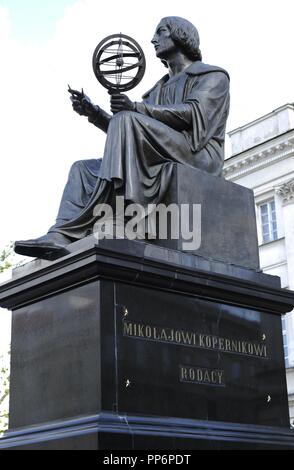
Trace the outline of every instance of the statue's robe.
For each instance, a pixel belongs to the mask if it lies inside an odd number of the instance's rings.
[[[229,77],[226,70],[197,61],[180,73],[174,76],[165,75],[152,89],[143,95],[143,101],[136,104],[136,110],[119,112],[111,118],[108,128],[103,160],[86,160],[74,163],[62,199],[56,223],[50,230],[61,233],[74,239],[78,239],[90,234],[97,219],[92,213],[97,204],[106,203],[113,204],[114,195],[122,195],[127,203],[139,203],[145,208],[150,204],[162,202],[170,181],[174,164],[178,163],[202,170],[214,175],[221,175],[224,159],[225,126],[229,110]]]

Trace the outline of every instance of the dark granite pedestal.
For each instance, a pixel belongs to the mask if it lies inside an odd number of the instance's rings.
[[[10,416],[10,430],[0,442],[0,448],[23,449],[294,449],[294,435],[290,432],[280,315],[291,310],[294,304],[294,293],[280,288],[280,279],[249,269],[159,247],[140,241],[114,240],[97,241],[92,237],[76,243],[71,254],[56,261],[35,261],[16,271],[12,280],[0,286],[0,305],[13,310]]]

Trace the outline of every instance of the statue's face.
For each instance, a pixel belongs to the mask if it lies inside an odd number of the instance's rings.
[[[173,52],[174,53],[177,49],[175,43],[171,37],[169,27],[162,22],[160,22],[156,29],[155,33],[151,41],[154,46],[156,53],[156,55],[158,58],[167,60]]]

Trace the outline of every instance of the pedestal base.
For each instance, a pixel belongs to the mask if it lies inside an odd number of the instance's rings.
[[[290,431],[280,315],[293,308],[294,296],[292,292],[280,289],[280,279],[247,269],[149,245],[143,242],[122,240],[104,240],[97,243],[93,237],[80,242],[72,254],[53,262],[37,261],[15,272],[15,277],[0,287],[0,305],[13,309],[10,411],[10,431],[0,444],[4,448],[59,449],[160,449],[294,448]]]
[[[8,433],[6,437],[0,440],[0,449],[21,450],[148,450],[167,450],[171,451],[180,450],[294,450],[294,440],[293,431],[281,428],[246,425],[239,425],[227,423],[152,417],[136,416],[120,416],[116,414],[102,414],[30,428]]]

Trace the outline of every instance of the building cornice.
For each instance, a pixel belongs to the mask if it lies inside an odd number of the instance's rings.
[[[266,120],[270,117],[279,114],[281,111],[286,110],[293,110],[294,108],[294,103],[287,103],[275,109],[271,112],[264,115],[244,125],[232,130],[227,133],[230,137],[235,134],[241,131],[243,131],[261,122],[267,121]]]
[[[239,154],[233,156],[226,160],[224,164],[223,175],[227,180],[233,180],[251,173],[294,155],[294,128],[292,130],[286,133],[245,151]]]
[[[279,262],[269,265],[261,265],[261,267],[262,271],[266,273],[273,270],[278,268],[287,266],[287,260]],[[287,288],[286,286],[282,286],[282,288]],[[261,246],[263,246],[262,244]],[[260,246],[259,247],[260,249]]]

